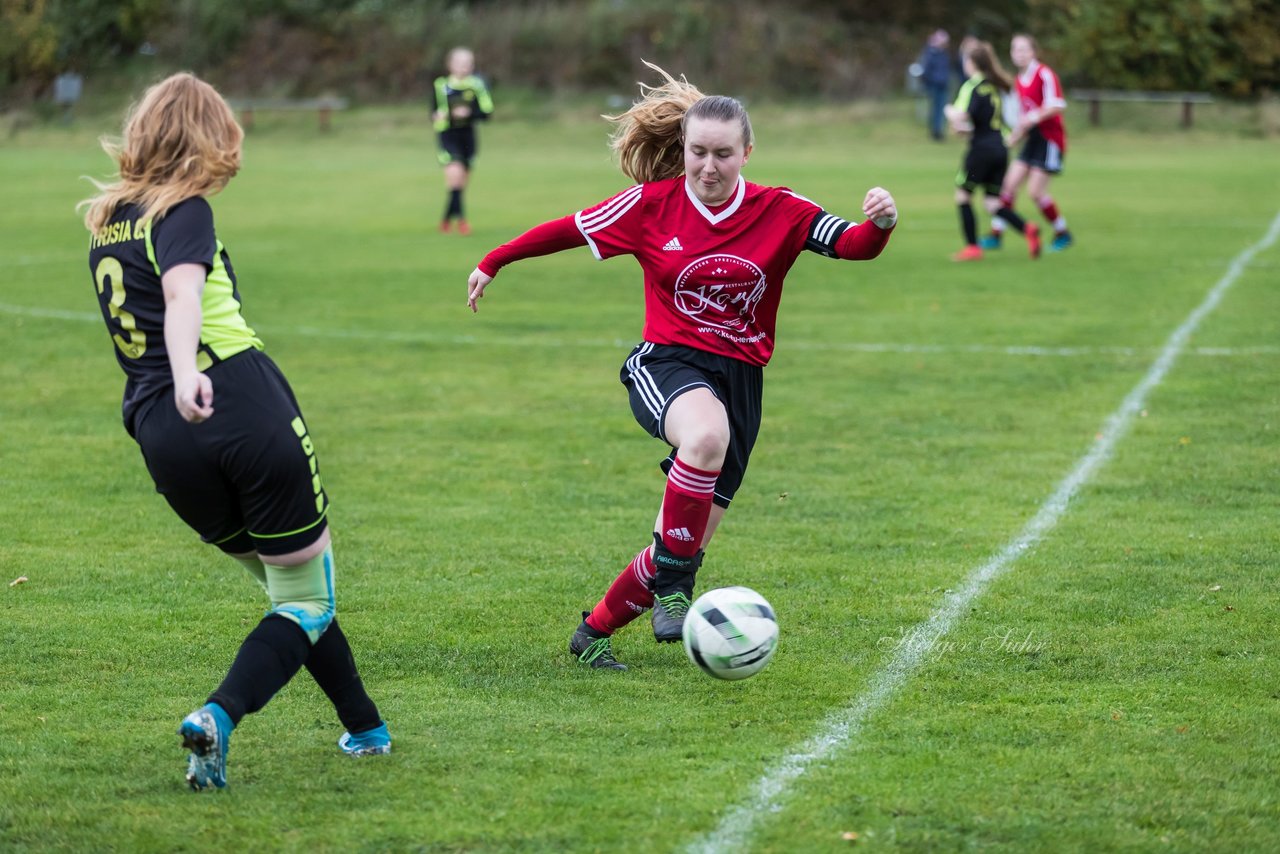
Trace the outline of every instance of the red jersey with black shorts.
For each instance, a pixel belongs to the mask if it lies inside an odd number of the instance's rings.
[[[777,314],[784,277],[802,250],[850,260],[876,258],[887,242],[892,226],[883,229],[869,221],[856,226],[787,189],[761,186],[740,179],[735,192],[725,204],[709,209],[680,177],[636,185],[575,215],[545,223],[489,253],[477,267],[489,277],[512,261],[587,244],[599,260],[630,253],[644,271],[646,309],[643,342],[630,353],[620,373],[637,421],[652,436],[666,440],[664,421],[671,401],[694,388],[706,387],[724,404],[730,427],[730,443],[714,489],[714,503],[727,508],[741,482],[761,423],[762,371],[772,355]],[[674,452],[661,463],[665,472],[672,464]]]
[[[1033,60],[1026,70],[1018,76],[1016,84],[1023,115],[1045,107],[1065,107],[1066,103],[1060,81],[1054,71],[1047,66]],[[1065,154],[1066,148],[1065,125],[1061,114],[1056,114],[1038,123],[1035,127],[1047,142],[1057,146],[1060,152]]]

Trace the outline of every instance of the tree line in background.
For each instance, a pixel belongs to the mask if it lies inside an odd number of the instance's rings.
[[[928,33],[941,26],[953,34],[953,46],[967,32],[992,41],[1003,56],[1013,32],[1030,31],[1067,84],[1117,89],[1194,90],[1247,99],[1280,89],[1280,0],[986,0],[960,4],[931,0],[739,0],[536,0],[530,3],[477,0],[0,0],[0,94],[8,107],[44,97],[57,75],[70,70],[90,78],[117,74],[144,58],[158,70],[191,69],[214,81],[229,94],[287,96],[329,92],[382,101],[424,96],[449,47],[463,43],[475,49],[483,72],[494,81],[544,90],[633,91],[643,56],[711,90],[776,96],[845,98],[879,96],[897,90]]]

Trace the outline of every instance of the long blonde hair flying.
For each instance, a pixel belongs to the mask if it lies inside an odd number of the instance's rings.
[[[173,75],[150,87],[128,113],[120,142],[103,137],[101,144],[118,166],[118,179],[106,184],[89,178],[100,192],[77,206],[87,206],[84,224],[94,234],[105,226],[120,204],[133,203],[142,209],[141,219],[159,220],[172,206],[190,197],[210,195],[221,190],[240,169],[243,133],[229,105],[213,87],[192,74],[184,72]]]
[[[683,77],[678,80],[657,65],[646,61],[645,65],[658,72],[666,81],[655,88],[640,82],[641,99],[623,114],[603,117],[616,124],[609,141],[618,158],[623,173],[633,180],[642,183],[672,178],[684,173],[684,133],[689,117],[738,122],[742,129],[744,147],[752,144],[753,136],[750,120],[742,103],[730,97],[704,94]]]

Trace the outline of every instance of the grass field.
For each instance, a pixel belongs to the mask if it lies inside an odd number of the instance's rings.
[[[660,447],[633,424],[616,371],[641,328],[640,274],[628,259],[597,263],[582,249],[504,270],[475,317],[464,309],[464,279],[484,251],[529,226],[595,202],[625,186],[589,110],[486,127],[470,202],[471,238],[435,234],[443,194],[425,123],[405,110],[368,110],[337,116],[333,133],[263,115],[246,145],[243,174],[213,204],[252,322],[293,382],[315,437],[331,499],[342,621],[396,743],[390,758],[350,762],[333,745],[342,729],[305,673],[234,734],[227,791],[199,797],[184,790],[176,723],[214,687],[263,606],[248,576],[184,528],[155,493],[118,416],[122,379],[98,315],[74,204],[109,166],[93,139],[111,124],[30,131],[0,146],[0,342],[0,850],[580,851],[1093,850],[1280,850],[1280,599],[1275,585],[1280,552],[1280,246],[1255,255],[1049,530],[922,648],[920,627],[973,573],[1017,539],[1150,370],[1168,340],[1280,212],[1280,148],[1206,130],[1164,134],[1078,129],[1056,194],[1079,244],[1033,264],[1016,242],[979,265],[951,265],[959,241],[950,183],[960,155],[886,108],[814,109],[795,115],[760,106],[750,180],[788,186],[850,217],[872,184],[892,190],[902,221],[883,258],[855,266],[806,255],[789,275],[759,444],[746,481],[703,566],[701,588],[744,583],[768,596],[781,619],[781,650],[765,672],[741,684],[711,681],[637,622],[614,641],[627,674],[584,672],[564,651],[577,618],[645,541],[661,491]],[[877,708],[843,734],[827,727],[879,687]],[[918,668],[893,671],[905,638],[917,641]],[[832,749],[808,762],[790,761],[824,733]]]

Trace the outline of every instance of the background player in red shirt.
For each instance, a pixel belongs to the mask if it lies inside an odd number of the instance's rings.
[[[861,209],[868,219],[857,226],[786,189],[750,184],[740,174],[754,147],[750,119],[740,102],[724,96],[705,96],[693,86],[653,66],[666,80],[657,88],[641,85],[642,100],[614,120],[613,146],[625,174],[639,183],[594,206],[538,226],[486,255],[468,279],[468,304],[473,310],[498,271],[512,261],[586,245],[598,259],[632,254],[643,268],[646,306],[643,340],[629,355],[620,374],[637,421],[653,436],[665,440],[673,449],[662,464],[668,479],[650,544],[640,551],[570,637],[570,652],[584,664],[599,668],[626,669],[612,654],[610,635],[652,606],[654,637],[661,642],[679,641],[703,553],[741,482],[760,425],[763,369],[772,354],[776,314],[785,275],[803,250],[850,260],[876,258],[886,244],[898,217],[893,197],[879,186],[867,192]]]
[[[1049,251],[1060,251],[1072,245],[1073,239],[1062,216],[1048,190],[1051,177],[1061,172],[1066,150],[1066,134],[1062,115],[1066,106],[1060,81],[1052,69],[1037,60],[1038,48],[1033,36],[1018,33],[1011,41],[1011,60],[1019,72],[1017,82],[1021,111],[1018,123],[1010,137],[1010,147],[1026,139],[1017,159],[1008,169],[1000,198],[1005,205],[1011,208],[1019,188],[1026,181],[1029,194],[1053,229],[1055,234]],[[984,237],[981,243],[982,249],[999,249],[1004,222],[998,218],[993,218],[991,235]]]
[[[246,637],[226,677],[203,706],[184,718],[178,731],[189,754],[186,780],[194,790],[226,786],[225,762],[230,734],[245,715],[260,710],[304,665],[330,699],[347,731],[338,741],[343,752],[357,756],[389,753],[390,736],[357,671],[349,645],[335,617],[333,558],[327,521],[328,505],[311,438],[288,383],[242,315],[237,280],[226,249],[216,235],[207,197],[220,191],[240,169],[242,132],[229,106],[209,84],[183,72],[152,86],[126,119],[122,144],[104,146],[117,162],[120,177],[88,201],[89,264],[104,321],[126,380],[122,409],[126,429],[137,442],[157,490],[192,529],[245,567],[268,594],[272,608]]]

